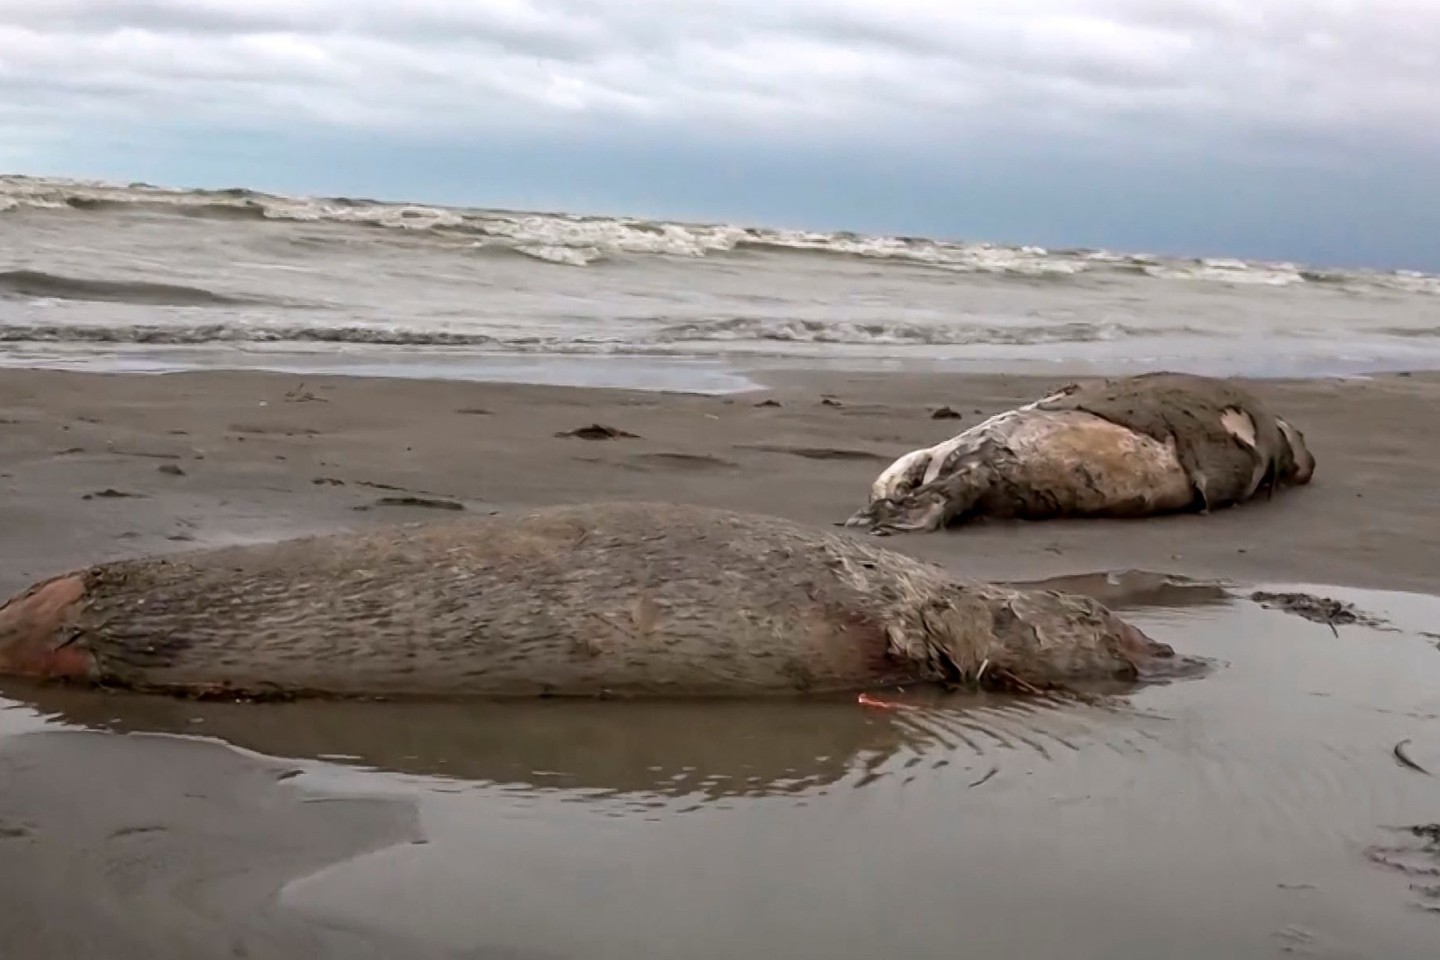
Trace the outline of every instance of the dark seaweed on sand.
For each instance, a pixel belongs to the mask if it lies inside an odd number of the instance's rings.
[[[1325,624],[1338,634],[1335,629],[1337,625],[1360,625],[1370,627],[1384,627],[1384,621],[1357,610],[1353,605],[1327,597],[1318,597],[1303,593],[1254,591],[1249,598],[1267,608],[1278,609],[1317,623]]]

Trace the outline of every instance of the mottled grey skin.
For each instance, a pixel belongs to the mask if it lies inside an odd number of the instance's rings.
[[[192,695],[384,697],[734,695],[837,692],[924,682],[1027,690],[1088,680],[1134,680],[1174,673],[1185,662],[1087,597],[959,581],[940,568],[848,536],[767,517],[678,505],[617,503],[557,507],[524,514],[401,527],[102,564],[41,583],[0,609],[0,673]]]
[[[1040,519],[1071,517],[1141,517],[1191,510],[1201,513],[1247,501],[1263,491],[1268,499],[1278,488],[1309,483],[1316,463],[1300,431],[1267,409],[1259,399],[1227,380],[1163,372],[1067,386],[1030,404],[999,414],[943,443],[902,456],[875,480],[867,504],[843,523],[879,534],[937,530],[978,517]]]
[[[1163,442],[1173,439],[1182,468],[1190,479],[1195,495],[1195,508],[1201,511],[1242,503],[1264,490],[1269,497],[1280,487],[1306,484],[1312,478],[1316,463],[1300,431],[1274,414],[1259,398],[1229,380],[1182,373],[1159,372],[1068,386],[1063,396],[1040,403],[1041,410],[1082,410]],[[1231,410],[1246,415],[1255,428],[1253,442],[1242,441],[1226,424]]]

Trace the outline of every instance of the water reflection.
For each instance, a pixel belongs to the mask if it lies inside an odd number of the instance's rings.
[[[845,782],[860,787],[888,771],[981,760],[999,752],[1018,751],[1040,760],[1078,749],[1104,708],[991,696],[912,694],[868,707],[852,697],[804,701],[633,702],[527,701],[504,703],[425,703],[301,702],[289,704],[196,703],[168,698],[9,683],[0,686],[0,693],[45,715],[51,722],[119,732],[140,731],[210,736],[265,755],[336,762],[399,773],[532,788],[648,794],[711,801],[730,797],[796,794]]]
[[[1131,743],[1135,724],[1115,721],[1126,709],[1123,700],[1086,704],[916,689],[872,707],[850,695],[815,700],[685,701],[538,701],[447,703],[301,702],[286,704],[200,703],[156,696],[115,694],[2,680],[0,694],[37,711],[53,722],[93,729],[211,736],[265,755],[336,762],[398,773],[536,789],[645,794],[709,801],[732,797],[797,794],[842,783],[861,787],[890,772],[911,777],[914,766],[974,762],[982,772],[1008,751],[1044,761],[1098,739],[1113,749]],[[1222,587],[1129,570],[1059,578],[1034,585],[1089,594],[1117,607],[1208,606],[1232,601]],[[1124,695],[1134,687],[1112,685],[1095,693]]]
[[[1089,596],[1115,610],[1150,609],[1174,609],[1214,607],[1234,602],[1235,596],[1224,586],[1218,583],[1192,580],[1181,576],[1140,570],[1094,572],[1057,576],[1043,580],[1018,582],[1013,585],[1018,587],[1061,591]]]

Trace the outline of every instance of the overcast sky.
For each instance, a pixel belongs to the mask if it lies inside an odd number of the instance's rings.
[[[284,191],[684,217],[1050,244],[1440,269],[1440,0],[240,0],[3,0],[0,4],[0,169],[206,186],[244,185]]]

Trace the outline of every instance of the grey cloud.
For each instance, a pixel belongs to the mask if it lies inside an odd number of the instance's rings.
[[[1383,136],[1420,143],[1440,136],[1440,0],[1374,0],[1364,5],[1333,0],[910,0],[829,0],[406,0],[7,0],[0,8],[0,87],[74,95],[77,112],[120,108],[218,124],[310,121],[360,129],[397,129],[468,136],[621,121],[688,135],[906,142],[996,134],[1204,140],[1218,129],[1268,145],[1288,134],[1308,144]]]

